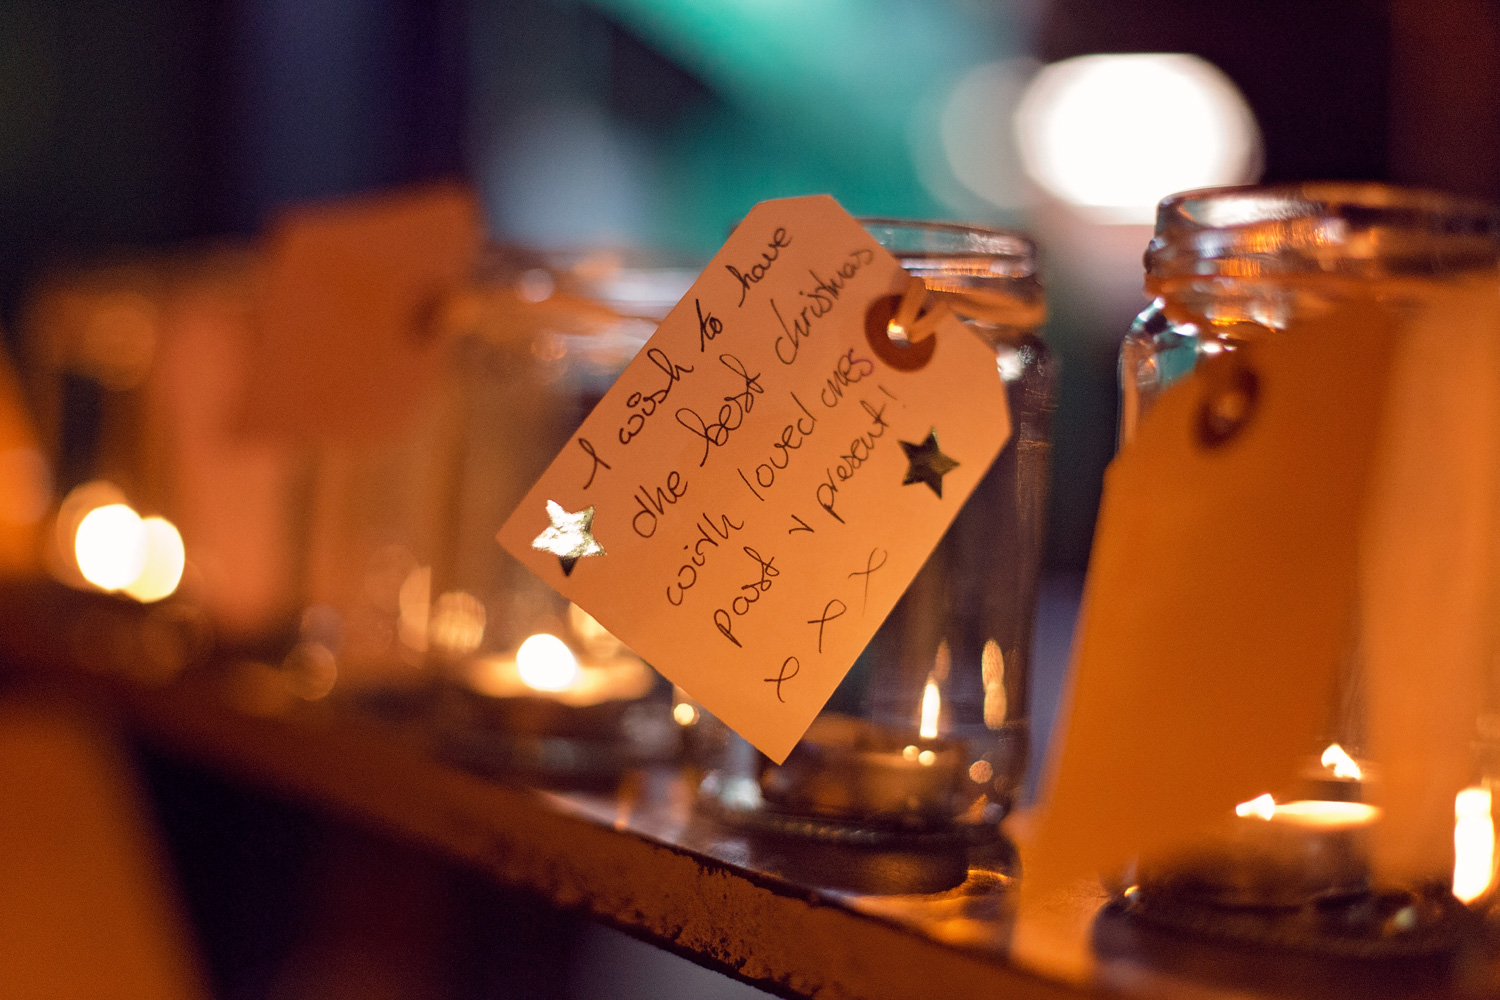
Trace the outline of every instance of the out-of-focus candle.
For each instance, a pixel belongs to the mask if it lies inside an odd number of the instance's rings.
[[[1482,787],[1470,787],[1462,790],[1456,795],[1454,838],[1455,860],[1452,888],[1453,895],[1467,904],[1485,895],[1493,882],[1495,867],[1495,831],[1492,813],[1492,796],[1489,789]]]

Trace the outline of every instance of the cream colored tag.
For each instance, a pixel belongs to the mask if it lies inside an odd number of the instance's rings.
[[[498,533],[503,546],[772,759],[783,761],[924,562],[1010,435],[1009,411],[992,350],[943,307],[933,336],[905,348],[893,344],[885,331],[909,282],[899,263],[829,196],[765,201],[754,208]]]

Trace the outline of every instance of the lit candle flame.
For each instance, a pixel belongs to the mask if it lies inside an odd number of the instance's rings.
[[[1480,897],[1489,889],[1494,877],[1495,849],[1495,830],[1492,815],[1492,797],[1489,789],[1475,786],[1463,789],[1456,795],[1454,836],[1455,862],[1452,887],[1453,895],[1467,904]]]
[[[1256,816],[1269,821],[1274,816],[1276,809],[1276,804],[1271,794],[1267,793],[1235,806],[1235,815],[1243,817]]]
[[[938,735],[938,726],[941,703],[941,699],[938,687],[934,678],[930,676],[926,682],[921,703],[919,733],[920,737],[924,739],[935,739]]]
[[[1271,794],[1267,793],[1235,806],[1236,815],[1242,817],[1257,817],[1263,820],[1283,822],[1309,828],[1342,829],[1365,826],[1377,820],[1381,812],[1377,807],[1365,803],[1328,800],[1298,800],[1277,804]]]
[[[516,653],[516,666],[521,679],[527,686],[537,690],[553,692],[566,690],[577,682],[581,672],[576,657],[562,640],[548,633],[537,633],[522,642]]]
[[[1354,759],[1337,743],[1333,743],[1322,753],[1321,764],[1327,768],[1331,768],[1335,777],[1341,778],[1362,779],[1362,771]]]

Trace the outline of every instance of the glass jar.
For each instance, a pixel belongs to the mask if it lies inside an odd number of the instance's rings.
[[[1489,206],[1431,192],[1404,190],[1374,183],[1318,182],[1283,186],[1210,189],[1180,193],[1164,200],[1158,210],[1155,233],[1145,254],[1145,291],[1152,303],[1136,318],[1122,344],[1119,362],[1120,398],[1119,443],[1126,446],[1158,396],[1205,360],[1294,327],[1298,321],[1327,311],[1330,299],[1355,282],[1386,282],[1376,296],[1388,301],[1403,292],[1411,280],[1449,276],[1494,263],[1493,211]]]
[[[1330,928],[1337,905],[1341,931],[1313,930],[1302,948],[1330,951],[1348,944],[1339,935],[1358,935],[1371,955],[1450,929],[1446,886],[1444,843],[1459,845],[1451,892],[1466,902],[1488,891],[1495,870],[1489,786],[1496,780],[1497,689],[1491,665],[1500,637],[1476,653],[1471,612],[1494,601],[1495,582],[1471,575],[1485,593],[1408,585],[1445,562],[1456,579],[1464,574],[1463,546],[1432,526],[1463,506],[1438,494],[1449,486],[1493,489],[1464,475],[1466,452],[1496,427],[1486,416],[1500,390],[1462,377],[1464,364],[1487,366],[1500,315],[1495,289],[1500,256],[1500,210],[1483,203],[1375,183],[1321,183],[1191,191],[1163,200],[1145,260],[1148,307],[1137,317],[1121,347],[1119,443],[1128,452],[1162,394],[1197,370],[1205,387],[1193,434],[1208,449],[1228,443],[1255,418],[1258,391],[1253,375],[1257,345],[1285,345],[1333,328],[1366,331],[1375,320],[1391,324],[1394,362],[1380,401],[1381,457],[1372,471],[1360,529],[1354,611],[1324,732],[1308,744],[1306,766],[1297,784],[1224,809],[1227,838],[1141,877],[1121,906],[1141,919],[1168,923],[1215,913],[1220,933],[1262,945],[1289,930],[1304,906],[1322,905]],[[1222,920],[1225,908],[1278,909],[1288,915],[1282,922]],[[1411,908],[1407,924],[1392,929],[1372,901]],[[1383,790],[1377,801],[1400,804],[1402,827],[1391,833],[1392,811],[1371,806],[1373,773]],[[1288,483],[1293,498],[1317,485]],[[1419,624],[1410,609],[1418,604],[1428,617]],[[1465,838],[1482,853],[1465,856]]]
[[[426,662],[441,679],[440,737],[448,754],[480,770],[568,781],[612,780],[627,766],[671,755],[680,737],[671,717],[670,686],[583,610],[571,604],[502,549],[495,537],[501,524],[690,285],[695,275],[685,270],[625,267],[614,255],[597,254],[569,260],[498,262],[487,284],[488,314],[455,342],[438,450],[444,467],[437,480],[434,555],[429,569],[407,579],[401,603],[416,608],[413,632],[424,637]]]
[[[1046,314],[1031,241],[1021,234],[967,226],[871,219],[863,222],[868,231],[996,351],[997,376],[1005,382],[1013,427],[1011,437],[943,538],[825,708],[783,765],[776,766],[736,737],[727,738],[702,786],[700,801],[738,821],[833,837],[951,835],[962,826],[994,825],[1010,808],[1025,768],[1028,746],[1027,684],[1039,562],[1042,548],[1055,377],[1053,360],[1036,333]],[[695,711],[684,711],[679,718],[701,726]]]

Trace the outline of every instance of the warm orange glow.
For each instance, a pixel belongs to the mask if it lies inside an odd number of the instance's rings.
[[[104,590],[119,590],[129,585],[142,573],[147,559],[148,537],[141,518],[128,506],[122,503],[114,503],[92,509],[79,521],[74,540],[74,552],[79,570],[86,580]]]
[[[523,683],[536,690],[554,692],[565,690],[577,682],[581,671],[576,657],[562,640],[548,633],[538,633],[529,637],[521,643],[516,655],[517,670]]]
[[[1335,777],[1343,778],[1360,779],[1364,776],[1356,761],[1338,744],[1334,742],[1322,753],[1321,762],[1323,766],[1332,770]]]
[[[414,651],[423,652],[427,651],[430,613],[431,566],[419,566],[411,571],[403,581],[398,591],[398,637],[403,644]]]
[[[0,524],[17,525],[32,525],[46,513],[50,499],[51,479],[47,462],[39,451],[30,447],[16,447],[0,451]]]
[[[176,591],[185,567],[185,547],[180,534],[173,524],[162,517],[148,517],[141,522],[146,538],[146,554],[143,567],[135,579],[123,588],[126,594],[144,604],[164,599]]]
[[[1269,821],[1276,812],[1276,804],[1271,794],[1267,793],[1235,806],[1236,815],[1242,817],[1255,816]]]
[[[452,591],[441,594],[433,604],[429,625],[430,642],[440,650],[452,654],[466,654],[477,650],[482,642],[486,625],[486,612],[483,603],[473,596],[463,591]]]
[[[1005,663],[1000,647],[994,639],[987,639],[981,651],[981,677],[984,688],[983,715],[985,727],[995,730],[1004,728],[1008,714],[1008,700],[1005,684]]]
[[[938,726],[941,706],[941,699],[936,680],[930,676],[926,683],[921,701],[919,734],[922,739],[935,739],[938,735],[939,730]]]
[[[1456,795],[1454,837],[1455,863],[1452,887],[1453,896],[1466,903],[1472,902],[1485,894],[1492,884],[1495,868],[1495,830],[1492,815],[1492,797],[1489,789],[1476,786],[1463,789]]]
[[[570,604],[568,621],[571,628],[582,644],[586,655],[601,659],[605,659],[618,654],[623,647],[622,643],[587,612],[575,604]]]
[[[1373,822],[1379,817],[1380,809],[1366,803],[1323,800],[1297,800],[1279,804],[1267,793],[1235,806],[1235,813],[1241,817],[1257,817],[1263,820],[1312,828],[1334,829],[1364,826]]]
[[[1307,827],[1330,828],[1344,828],[1368,825],[1379,817],[1379,808],[1368,804],[1356,802],[1314,800],[1299,800],[1275,805],[1272,819]]]

